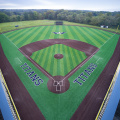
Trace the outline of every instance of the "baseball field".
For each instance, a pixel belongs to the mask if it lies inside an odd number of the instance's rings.
[[[44,120],[42,119],[51,120],[91,120],[95,119],[105,95],[111,82],[116,69],[120,59],[119,53],[120,47],[120,35],[106,31],[101,30],[88,27],[75,26],[71,25],[43,25],[39,26],[31,27],[12,31],[0,34],[0,67],[2,71],[9,89],[13,98],[15,104],[21,119],[24,120]]]

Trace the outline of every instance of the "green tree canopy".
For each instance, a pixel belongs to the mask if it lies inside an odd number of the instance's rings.
[[[7,22],[9,21],[9,16],[4,13],[0,12],[0,23]]]

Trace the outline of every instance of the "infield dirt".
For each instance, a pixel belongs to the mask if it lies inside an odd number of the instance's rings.
[[[67,91],[69,88],[69,84],[70,86],[68,79],[68,78],[87,62],[95,53],[99,51],[99,48],[96,47],[87,43],[75,40],[65,39],[47,39],[49,40],[36,41],[38,42],[31,43],[24,46],[20,48],[19,47],[19,51],[29,60],[42,72],[49,78],[48,85],[47,83],[48,87],[48,88],[51,92],[59,94],[59,93],[63,93]],[[72,48],[76,49],[85,53],[87,57],[87,58],[78,65],[66,75],[64,76],[53,76],[50,74],[44,69],[39,65],[31,58],[30,57],[32,54],[33,53],[39,50],[43,49],[52,45],[54,45],[55,44],[63,44]],[[55,80],[57,82],[59,83],[57,85],[53,85]],[[59,85],[60,80],[62,83],[62,85]],[[58,91],[57,88],[59,87],[60,87]]]

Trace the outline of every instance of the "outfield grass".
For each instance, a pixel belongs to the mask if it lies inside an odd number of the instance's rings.
[[[109,31],[113,32],[117,32],[117,34],[120,34],[120,26],[118,30],[117,29],[117,28],[112,29],[114,28],[103,28],[96,26],[85,24],[76,23],[72,22],[64,21],[64,24],[67,25],[75,25],[87,27],[98,29]]]
[[[0,35],[0,41],[5,54],[10,63],[20,79],[31,96],[42,113],[45,117],[46,120],[69,120],[83,100],[91,88],[94,84],[101,73],[110,59],[113,53],[117,43],[119,36],[119,35],[100,30],[91,28],[75,26],[38,26],[40,27],[35,27],[27,28],[10,32],[6,33]],[[48,78],[38,69],[18,50],[21,47],[27,44],[41,40],[50,39],[55,39],[57,38],[70,39],[74,39],[76,40],[85,42],[100,48],[100,50],[88,61],[77,71],[69,78],[68,79],[70,83],[70,88],[65,93],[59,94],[55,94],[49,91],[47,87]],[[24,71],[20,66],[24,64],[25,63],[27,63],[35,72],[35,74],[39,75],[43,80],[44,82],[39,86],[35,86],[31,79],[28,77]],[[85,82],[84,83],[82,80],[78,80],[84,85],[80,86],[79,84],[72,82],[92,63],[97,64],[97,67],[91,75],[87,78]],[[49,58],[46,57],[44,61],[42,60],[48,53],[44,51],[44,56],[41,57],[41,63],[45,65],[45,64]],[[63,32],[67,32],[66,33],[62,35],[58,34],[54,34],[53,32],[60,32],[58,31]],[[37,51],[39,52],[32,55],[33,59],[37,58],[39,58],[35,56],[41,51]],[[50,63],[46,68],[49,69],[49,68]],[[67,51],[72,51],[74,50],[70,49]],[[52,47],[50,51],[52,54]],[[97,63],[98,59],[100,61]],[[56,48],[58,49],[60,46]],[[71,59],[72,61],[72,56]]]
[[[14,31],[5,33],[4,35],[8,38],[19,48],[30,43],[42,40],[49,39],[59,39],[57,38],[64,39],[71,39],[80,41],[88,43],[99,48],[109,39],[115,34],[108,32],[96,29],[84,27],[76,26],[61,26],[57,25],[59,26],[43,26],[27,28]],[[66,33],[59,35],[61,34],[55,34],[52,32],[66,32]]]
[[[33,20],[29,21],[24,21],[12,22],[0,23],[0,33],[2,33],[8,31],[19,29],[23,28],[36,26],[43,25],[54,25],[55,21],[56,20]],[[64,23],[64,25],[76,25],[81,26],[90,27],[98,29],[107,30],[107,31],[116,32],[116,29],[108,28],[109,29],[105,28],[101,28],[97,26],[90,25],[77,23],[65,21],[63,21]],[[120,27],[119,30],[118,29],[117,33],[120,34]],[[20,26],[16,28],[15,25],[19,25]]]

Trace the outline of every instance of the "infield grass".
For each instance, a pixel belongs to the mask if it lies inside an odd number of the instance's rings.
[[[78,65],[84,60],[88,57],[84,53],[80,51],[64,45],[62,44],[56,44],[54,45],[53,45],[49,47],[43,49],[33,53],[31,57],[31,58],[43,68],[49,73],[53,76],[62,75],[60,76],[65,76],[67,74]],[[54,58],[55,53],[56,54],[63,54],[64,57],[62,59],[58,59]]]

